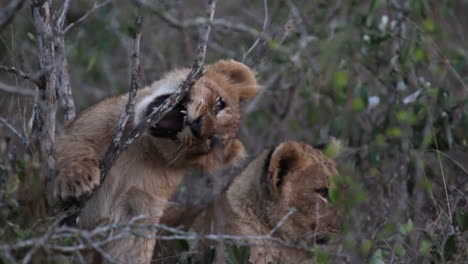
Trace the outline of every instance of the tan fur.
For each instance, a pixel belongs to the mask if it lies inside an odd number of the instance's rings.
[[[326,197],[321,196],[318,191],[328,189],[330,185],[330,177],[338,174],[333,161],[325,157],[323,153],[303,143],[289,141],[281,144],[273,152],[265,151],[246,168],[234,181],[227,191],[210,207],[197,217],[192,227],[199,232],[237,235],[242,236],[254,236],[267,235],[293,207],[297,210],[275,231],[274,236],[292,245],[312,246],[317,240],[328,238],[330,234],[338,232],[340,228],[340,215],[337,209],[330,204]],[[282,247],[277,245],[273,246],[271,241],[265,241],[251,240],[252,244],[260,244],[264,246],[251,246],[250,261],[254,263],[298,263],[310,261],[310,256],[303,251]]]
[[[147,215],[146,223],[158,223],[166,202],[180,182],[186,170],[192,168],[199,168],[205,171],[211,171],[231,164],[244,156],[244,148],[240,141],[235,138],[240,121],[239,102],[254,96],[259,87],[250,69],[243,64],[233,61],[221,61],[207,66],[206,74],[192,87],[187,104],[187,118],[190,123],[201,116],[203,121],[199,136],[195,136],[187,126],[177,134],[177,141],[168,138],[154,137],[148,130],[119,156],[102,185],[92,196],[80,213],[79,218],[79,225],[87,229],[100,224],[123,223],[138,215]],[[99,161],[103,156],[113,135],[117,120],[126,102],[127,94],[107,99],[90,108],[65,126],[64,134],[57,138],[57,175],[54,181],[54,197],[57,202],[77,197],[90,192],[99,184]],[[175,90],[188,73],[188,68],[171,72],[162,79],[139,91],[135,99],[135,110],[126,128],[127,133],[146,116],[149,104],[160,96],[170,94]],[[149,263],[154,245],[154,239],[128,238],[113,242],[104,248],[112,257],[123,263]],[[218,97],[224,100],[226,107],[218,112],[213,111]],[[213,137],[217,138],[216,145],[210,142]],[[145,235],[150,236],[155,234],[148,231]]]

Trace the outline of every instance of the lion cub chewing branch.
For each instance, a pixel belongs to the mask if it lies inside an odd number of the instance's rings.
[[[234,163],[244,156],[244,148],[241,142],[235,138],[239,126],[240,118],[239,103],[254,96],[259,89],[253,72],[244,64],[231,60],[223,60],[207,66],[205,75],[192,87],[188,96],[152,128],[147,131],[131,145],[119,156],[102,185],[95,191],[80,213],[78,226],[85,228],[92,228],[102,224],[123,223],[138,215],[148,216],[144,223],[158,223],[166,202],[180,182],[186,170],[196,168],[209,172]],[[57,174],[53,184],[55,201],[59,202],[78,198],[82,195],[91,193],[100,182],[99,161],[103,156],[111,140],[120,114],[126,102],[127,94],[122,94],[105,100],[89,108],[65,126],[64,133],[57,138]],[[135,108],[125,129],[126,134],[149,114],[177,89],[188,73],[189,69],[179,69],[166,74],[162,79],[139,91],[135,99]],[[105,246],[104,250],[114,259],[123,263],[149,263],[154,245],[154,239],[138,238],[127,238],[115,241]],[[147,236],[156,235],[148,231]]]

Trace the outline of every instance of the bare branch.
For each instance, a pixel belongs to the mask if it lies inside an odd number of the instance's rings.
[[[265,32],[268,24],[268,4],[267,0],[264,0],[264,6],[265,14],[263,26],[261,34],[258,37],[248,50],[243,54],[242,58],[242,62],[244,62],[246,58],[258,44],[260,41],[262,36]]]
[[[3,71],[15,74],[24,79],[28,80],[32,82],[38,86],[41,84],[38,82],[38,78],[35,78],[29,74],[23,71],[18,69],[15,67],[11,67],[0,65],[0,71]]]
[[[284,223],[289,217],[297,211],[297,209],[293,208],[288,211],[288,212],[277,224],[269,233],[269,236],[272,236]]]
[[[248,240],[250,245],[257,245],[276,247],[282,247],[298,249],[307,252],[314,252],[310,248],[303,246],[293,244],[273,236],[274,231],[264,235],[239,235],[217,234],[202,234],[191,231],[185,231],[175,227],[172,227],[161,224],[140,224],[139,221],[148,218],[142,214],[133,218],[127,223],[111,224],[97,227],[91,230],[82,229],[68,226],[57,227],[50,229],[39,237],[28,239],[12,244],[0,244],[0,252],[6,252],[33,247],[37,247],[38,244],[44,248],[64,253],[87,249],[95,249],[108,260],[113,260],[101,247],[113,241],[133,237],[139,237],[151,239],[166,240],[209,240],[222,242],[226,240],[232,240],[238,243],[244,244]],[[294,211],[294,210],[288,212],[276,226],[276,231]],[[169,233],[168,235],[160,235],[159,232],[147,232],[150,231],[163,231]],[[69,243],[70,239],[75,240],[71,246]],[[266,240],[272,243],[265,245]],[[151,233],[157,235],[147,235]],[[83,238],[84,240],[76,238]],[[65,243],[62,242],[69,241]]]
[[[50,11],[50,0],[31,0],[31,6],[35,27],[37,31],[38,43],[39,64],[41,71],[46,72],[42,77],[40,85],[38,87],[38,96],[36,104],[38,109],[37,113],[34,117],[33,124],[33,134],[37,148],[40,152],[41,161],[44,167],[43,172],[46,185],[50,182],[54,174],[55,168],[55,129],[57,105],[57,82],[56,67],[52,67],[50,71],[47,70],[50,65],[55,65],[55,52],[53,40],[53,29]]]
[[[175,28],[179,30],[185,29],[191,27],[196,27],[202,25],[208,24],[211,26],[228,28],[229,29],[247,33],[254,37],[259,37],[263,39],[270,39],[267,35],[263,34],[258,30],[240,22],[235,22],[220,18],[216,19],[212,19],[205,17],[198,17],[189,20],[181,21],[171,15],[166,11],[140,0],[134,0],[137,4],[149,10],[170,26]]]
[[[21,263],[22,264],[26,264],[30,262],[34,253],[48,241],[50,237],[54,234],[54,230],[57,226],[59,224],[60,220],[55,220],[55,222],[47,228],[47,230],[42,237],[41,236],[38,240],[31,248],[23,259]]]
[[[101,181],[105,178],[113,162],[116,158],[116,154],[121,147],[123,131],[126,125],[129,118],[130,114],[133,110],[134,106],[134,99],[136,95],[137,91],[140,87],[139,78],[140,80],[140,70],[141,70],[139,58],[140,50],[140,44],[142,21],[142,17],[143,16],[139,15],[136,21],[136,28],[134,38],[134,51],[132,57],[132,69],[130,90],[128,95],[128,99],[126,104],[125,109],[123,109],[118,121],[118,123],[111,143],[107,150],[102,162],[101,173]]]
[[[5,118],[1,117],[0,116],[0,121],[9,129],[20,139],[25,146],[28,146],[28,141],[26,137],[12,126]]]
[[[62,28],[64,24],[65,20],[70,4],[70,0],[65,0],[64,4],[62,8],[62,10],[59,17],[57,21],[57,27]]]
[[[34,90],[30,89],[21,89],[8,85],[4,83],[0,82],[0,91],[1,91],[12,94],[24,96],[34,97],[36,93]]]
[[[26,0],[13,0],[4,8],[0,9],[0,32],[2,31],[5,26],[11,22],[15,15],[21,8]]]
[[[93,7],[93,8],[88,11],[81,17],[72,23],[71,23],[63,30],[63,34],[67,34],[66,33],[77,25],[81,23],[89,16],[98,9],[106,5],[111,2],[111,0],[107,0],[103,2],[98,4],[96,2]]]
[[[64,111],[64,117],[65,121],[72,120],[76,115],[76,111],[72,94],[72,91],[70,79],[68,71],[68,62],[66,56],[65,40],[64,39],[63,34],[57,34],[55,40],[56,53],[57,69],[57,80],[58,82],[57,91],[60,102],[61,107]]]

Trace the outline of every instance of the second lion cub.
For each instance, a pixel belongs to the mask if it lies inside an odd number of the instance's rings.
[[[269,239],[245,239],[250,245],[250,262],[257,264],[276,263],[310,263],[311,256],[304,251],[285,246],[285,244],[293,246],[303,245],[310,248],[311,244],[326,244],[331,234],[339,232],[341,224],[341,212],[330,203],[328,195],[332,177],[338,174],[334,161],[328,158],[320,151],[304,143],[288,141],[281,144],[273,150],[265,151],[254,160],[234,180],[230,186],[215,202],[196,217],[191,227],[196,233],[209,234],[232,235],[246,237],[256,237],[269,235],[284,242],[284,244],[279,244]],[[202,253],[213,243],[201,240],[194,251]],[[218,255],[215,260],[221,263],[225,261]],[[169,246],[169,251],[173,249]],[[171,208],[168,208],[170,214]]]

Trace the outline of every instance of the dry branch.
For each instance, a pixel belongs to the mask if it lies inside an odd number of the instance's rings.
[[[4,83],[0,82],[0,91],[12,94],[17,95],[25,96],[34,97],[36,93],[34,90],[30,89],[22,89],[11,86]]]
[[[230,21],[222,18],[215,19],[211,19],[206,17],[197,17],[192,19],[180,21],[174,17],[165,10],[156,6],[148,4],[147,2],[139,0],[134,0],[137,4],[149,10],[170,26],[174,28],[179,30],[183,30],[189,28],[209,24],[210,26],[221,27],[232,30],[247,33],[253,37],[268,40],[272,39],[265,33],[243,23],[239,22]]]
[[[113,241],[133,237],[141,237],[150,239],[167,240],[208,240],[222,242],[228,239],[244,245],[248,240],[250,245],[293,248],[306,252],[313,253],[312,249],[301,245],[294,244],[273,236],[274,234],[295,211],[293,208],[276,224],[272,231],[264,235],[239,235],[217,234],[202,234],[191,231],[184,231],[179,228],[167,226],[162,224],[142,224],[138,221],[148,218],[146,216],[140,215],[133,218],[127,223],[111,224],[97,227],[91,230],[82,229],[68,226],[64,226],[58,227],[56,223],[51,225],[45,233],[40,236],[10,244],[0,244],[0,255],[4,255],[14,251],[30,248],[29,252],[33,252],[40,247],[46,250],[65,253],[73,253],[80,250],[91,249],[95,249],[107,259],[112,259],[101,247]],[[30,259],[32,254],[23,258],[23,262]],[[157,235],[147,235],[151,233]],[[159,231],[157,232],[148,232],[150,231]]]
[[[37,148],[40,152],[40,156],[43,166],[43,173],[46,184],[50,182],[54,174],[55,166],[55,152],[54,148],[55,138],[55,129],[57,105],[57,81],[56,66],[49,71],[46,69],[51,65],[55,65],[55,51],[53,41],[54,34],[50,10],[51,0],[32,0],[31,6],[35,27],[37,31],[38,43],[38,52],[40,69],[46,73],[42,76],[40,85],[38,87],[38,96],[36,104],[38,111],[33,120],[33,135]]]
[[[77,25],[81,23],[89,16],[98,9],[108,4],[112,0],[107,0],[103,2],[98,4],[96,2],[93,7],[93,8],[88,11],[81,17],[72,23],[71,23],[63,30],[63,34],[65,34],[70,30],[72,29]]]
[[[61,106],[64,111],[64,118],[66,121],[74,118],[76,114],[75,106],[73,101],[71,85],[68,70],[68,63],[66,55],[66,51],[63,26],[64,26],[66,17],[70,4],[70,0],[65,0],[63,7],[57,20],[54,27],[54,41],[56,56],[56,62],[58,85],[57,90]]]
[[[123,132],[129,118],[130,114],[134,108],[134,99],[136,95],[137,91],[140,87],[139,78],[140,80],[140,72],[141,70],[139,58],[142,21],[142,17],[143,16],[139,15],[136,21],[136,28],[134,38],[134,51],[132,57],[132,69],[130,89],[127,102],[125,107],[120,115],[116,129],[110,145],[109,146],[103,159],[101,169],[101,182],[103,181],[117,156],[118,151],[121,149],[122,143],[122,138]]]
[[[40,82],[38,80],[38,78],[36,78],[25,72],[16,68],[17,67],[11,67],[0,65],[0,71],[3,71],[15,74],[24,79],[28,80],[32,82],[38,86],[40,85]]]
[[[27,147],[28,145],[28,141],[26,137],[24,135],[14,128],[14,126],[9,123],[5,118],[1,117],[0,118],[0,122],[1,122],[11,131],[22,141],[23,145]]]

